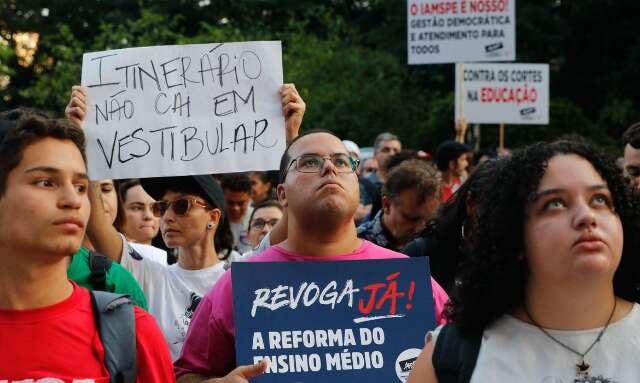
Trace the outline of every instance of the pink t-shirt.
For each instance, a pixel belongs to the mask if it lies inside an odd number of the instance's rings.
[[[173,364],[177,377],[189,373],[195,373],[210,377],[222,377],[235,368],[235,327],[233,315],[232,288],[231,270],[228,270],[205,296],[198,306],[188,330],[180,358]],[[291,253],[278,246],[274,246],[256,256],[249,258],[247,262],[292,262],[359,260],[399,258],[407,258],[405,255],[383,248],[364,240],[362,246],[353,252],[342,255],[318,257],[314,256],[302,256]],[[447,294],[432,277],[431,282],[435,307],[436,325],[445,324],[442,313],[445,304],[448,300]]]

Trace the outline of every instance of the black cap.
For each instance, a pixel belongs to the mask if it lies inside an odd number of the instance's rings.
[[[217,181],[210,175],[191,175],[187,176],[162,177],[146,178],[141,178],[140,181],[143,188],[150,196],[156,200],[161,200],[167,191],[179,192],[198,195],[206,200],[212,207],[220,209],[224,217],[226,214],[224,206],[224,195],[222,189]]]

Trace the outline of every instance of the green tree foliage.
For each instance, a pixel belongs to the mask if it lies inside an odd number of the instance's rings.
[[[5,109],[21,105],[39,107],[59,116],[62,112],[71,86],[80,82],[82,52],[138,46],[256,40],[283,40],[284,81],[296,83],[308,106],[304,127],[329,129],[368,147],[380,131],[397,133],[409,147],[434,150],[438,143],[453,136],[453,65],[407,66],[405,1],[369,0],[178,0],[169,2],[153,0],[69,0],[56,2],[37,0],[4,0],[0,5],[0,106]],[[563,134],[576,133],[613,150],[617,149],[621,132],[639,117],[640,92],[634,87],[640,80],[636,65],[640,60],[640,35],[633,33],[640,8],[640,3],[629,0],[610,2],[587,0],[576,2],[556,0],[517,0],[517,55],[520,62],[548,62],[551,66],[551,121],[549,126],[507,126],[506,145],[513,147],[539,140],[552,139]],[[15,32],[38,32],[40,37],[33,65],[23,66],[18,63],[12,37]],[[482,126],[481,146],[496,146],[498,139],[498,126]],[[3,78],[11,81],[3,86]]]

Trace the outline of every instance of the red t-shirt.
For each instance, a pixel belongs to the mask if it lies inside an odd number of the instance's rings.
[[[109,375],[104,362],[104,349],[97,331],[88,290],[78,287],[74,282],[72,295],[63,301],[48,307],[25,310],[12,310],[0,309],[0,382],[32,381],[47,378],[46,382],[80,382],[84,383],[97,382],[109,382]],[[175,382],[171,361],[166,343],[153,317],[141,309],[135,306],[136,338],[138,371],[137,382]]]
[[[456,177],[457,178],[454,178],[451,185],[447,185],[443,184],[441,187],[441,202],[446,202],[457,190],[461,185],[461,183],[460,179]]]

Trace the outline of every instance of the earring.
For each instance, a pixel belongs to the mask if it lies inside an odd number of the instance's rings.
[[[463,241],[466,240],[469,233],[468,234],[468,229],[466,229],[466,226],[470,225],[470,220],[467,216],[462,223],[461,228],[461,237]]]
[[[207,229],[210,230],[215,226],[211,223],[208,223],[207,225]]]

